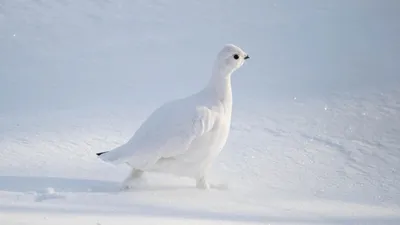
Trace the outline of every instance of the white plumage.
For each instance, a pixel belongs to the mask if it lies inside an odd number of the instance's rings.
[[[116,164],[125,163],[133,168],[131,173],[124,183],[124,188],[130,187],[130,183],[142,175],[144,171],[167,173],[194,178],[198,188],[207,189],[211,187],[207,181],[206,176],[214,161],[224,146],[228,137],[231,122],[232,104],[231,75],[236,69],[240,68],[249,56],[237,46],[228,44],[220,51],[214,64],[211,79],[206,87],[193,95],[166,103],[154,111],[139,128],[134,135],[126,144],[107,152],[98,153],[99,157],[105,161]]]

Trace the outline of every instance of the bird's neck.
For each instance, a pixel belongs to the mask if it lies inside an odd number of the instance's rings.
[[[210,80],[207,88],[222,102],[225,103],[230,104],[232,103],[232,99],[231,78],[231,73],[233,72],[222,71],[218,68],[214,68],[213,73]]]

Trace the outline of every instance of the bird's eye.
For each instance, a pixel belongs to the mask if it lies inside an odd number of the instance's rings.
[[[234,54],[233,57],[235,60],[239,59],[239,55],[238,54]]]

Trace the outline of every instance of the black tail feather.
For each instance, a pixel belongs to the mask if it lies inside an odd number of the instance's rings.
[[[106,151],[102,152],[96,153],[97,156],[99,156],[103,154],[108,152],[109,151]]]

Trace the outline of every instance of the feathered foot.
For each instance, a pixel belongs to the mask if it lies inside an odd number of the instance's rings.
[[[143,177],[143,175],[144,171],[136,169],[132,169],[131,173],[128,176],[123,182],[121,188],[121,190],[128,190],[133,189],[137,187],[143,186],[146,183]]]
[[[196,186],[198,189],[207,190],[211,189],[224,190],[228,189],[228,185],[224,184],[215,184],[207,182],[208,181],[204,178],[206,177],[202,177],[196,180]]]

